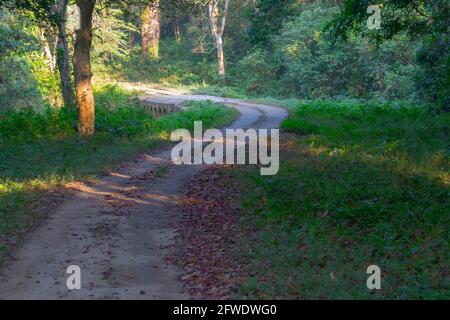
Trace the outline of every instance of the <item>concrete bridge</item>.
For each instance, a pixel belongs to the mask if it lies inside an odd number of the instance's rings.
[[[182,110],[185,101],[177,99],[172,99],[168,98],[147,96],[148,97],[138,97],[139,104],[145,111],[150,113],[156,118],[157,118]]]

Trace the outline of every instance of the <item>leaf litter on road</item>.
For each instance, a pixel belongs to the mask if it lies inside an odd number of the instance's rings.
[[[239,263],[231,254],[236,242],[236,226],[240,217],[239,209],[233,204],[233,196],[225,187],[230,168],[215,166],[208,168],[190,180],[185,185],[182,190],[184,197],[180,204],[182,214],[177,224],[176,229],[178,234],[177,242],[168,259],[178,265],[183,270],[180,278],[186,290],[193,296],[208,299],[229,299],[234,289],[242,280]]]

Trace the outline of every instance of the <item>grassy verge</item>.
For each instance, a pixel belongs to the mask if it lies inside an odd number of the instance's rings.
[[[27,226],[30,221],[30,205],[44,192],[72,181],[78,181],[92,178],[119,163],[128,159],[138,152],[146,150],[167,141],[168,133],[177,128],[192,128],[195,120],[202,120],[205,127],[220,127],[232,121],[236,115],[236,111],[208,102],[192,102],[186,111],[169,115],[158,120],[134,106],[131,98],[133,93],[106,86],[96,90],[96,135],[90,140],[82,139],[75,133],[76,113],[72,111],[48,109],[40,113],[29,110],[8,112],[0,115],[0,239],[11,232]],[[0,255],[4,246],[0,241]]]
[[[258,298],[325,299],[424,299],[448,298],[450,294],[448,278],[449,255],[450,205],[449,114],[435,115],[418,108],[387,105],[383,106],[348,102],[305,102],[290,108],[290,117],[282,126],[289,131],[282,142],[280,173],[273,177],[261,177],[256,168],[238,170],[234,184],[247,191],[243,202],[249,213],[240,225],[245,235],[237,254],[247,265],[249,276],[237,293],[237,297]],[[382,273],[382,290],[375,292],[366,289],[367,267],[374,264],[380,266]]]

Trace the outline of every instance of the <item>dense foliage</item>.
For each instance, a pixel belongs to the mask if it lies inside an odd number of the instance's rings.
[[[228,73],[225,81],[216,75],[215,64],[214,42],[208,30],[208,24],[201,10],[190,14],[184,25],[182,39],[176,41],[170,30],[171,25],[163,26],[164,32],[161,47],[161,59],[151,61],[141,58],[138,47],[134,46],[129,49],[130,54],[126,58],[117,60],[113,67],[118,78],[176,85],[187,85],[205,91],[238,96],[272,96],[310,98],[348,97],[369,99],[406,100],[430,105],[435,109],[446,109],[448,105],[449,46],[448,33],[442,31],[441,22],[429,34],[414,28],[412,22],[402,29],[398,27],[389,35],[367,30],[366,23],[368,15],[362,1],[357,8],[364,8],[360,19],[349,20],[351,14],[345,6],[343,10],[333,1],[309,1],[305,3],[268,1],[256,1],[255,7],[246,2],[236,3],[231,7],[232,13],[225,31],[225,48]],[[393,20],[389,7],[385,16],[383,11],[382,20],[388,30]],[[433,6],[421,8],[432,12],[436,11]],[[262,27],[270,20],[271,28]],[[445,16],[446,11],[442,11],[440,17]],[[400,18],[403,11],[396,12]],[[355,27],[344,29],[349,24]],[[419,25],[423,19],[417,18]],[[410,33],[415,30],[415,37]]]
[[[42,98],[40,93],[37,79],[32,67],[33,57],[32,52],[38,48],[37,44],[37,40],[32,32],[26,30],[25,26],[27,22],[26,17],[19,18],[11,14],[9,11],[0,9],[0,111],[4,110],[10,107],[19,107],[40,105]]]
[[[161,5],[161,58],[151,60],[142,56],[139,17],[143,4],[138,1],[127,7],[113,1],[107,2],[97,7],[94,18],[93,64],[95,78],[120,79],[176,85],[191,86],[200,90],[236,96],[255,96],[268,95],[282,97],[317,98],[337,98],[348,97],[369,99],[406,100],[430,105],[434,109],[447,110],[449,105],[450,71],[449,7],[445,0],[437,0],[428,2],[395,0],[381,1],[382,26],[381,30],[368,30],[366,25],[368,1],[348,0],[340,4],[335,1],[279,1],[267,0],[231,2],[224,36],[227,78],[217,77],[215,47],[205,7],[190,1],[176,1],[162,0]],[[2,103],[2,108],[50,103],[61,104],[57,74],[45,71],[47,58],[42,53],[45,46],[40,33],[43,26],[36,22],[36,18],[52,20],[45,16],[45,10],[52,2],[21,1],[15,5],[19,10],[12,12],[14,5],[7,1],[9,9],[2,9],[0,65],[1,71],[0,92],[11,92],[12,99]],[[67,23],[71,51],[73,47],[77,16],[74,5],[69,4]],[[12,69],[20,71],[13,82]],[[37,6],[30,14],[25,14],[30,7]]]

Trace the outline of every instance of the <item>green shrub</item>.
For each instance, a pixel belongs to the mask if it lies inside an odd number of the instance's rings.
[[[26,59],[17,57],[8,57],[10,58],[0,59],[0,112],[1,112],[15,108],[25,108],[32,107],[38,109],[43,103],[38,81],[34,77],[31,67]]]
[[[418,61],[421,67],[420,71],[416,77],[419,95],[423,97],[427,101],[432,103],[435,108],[448,111],[450,110],[450,36],[447,34],[426,37],[422,45],[418,51]]]

